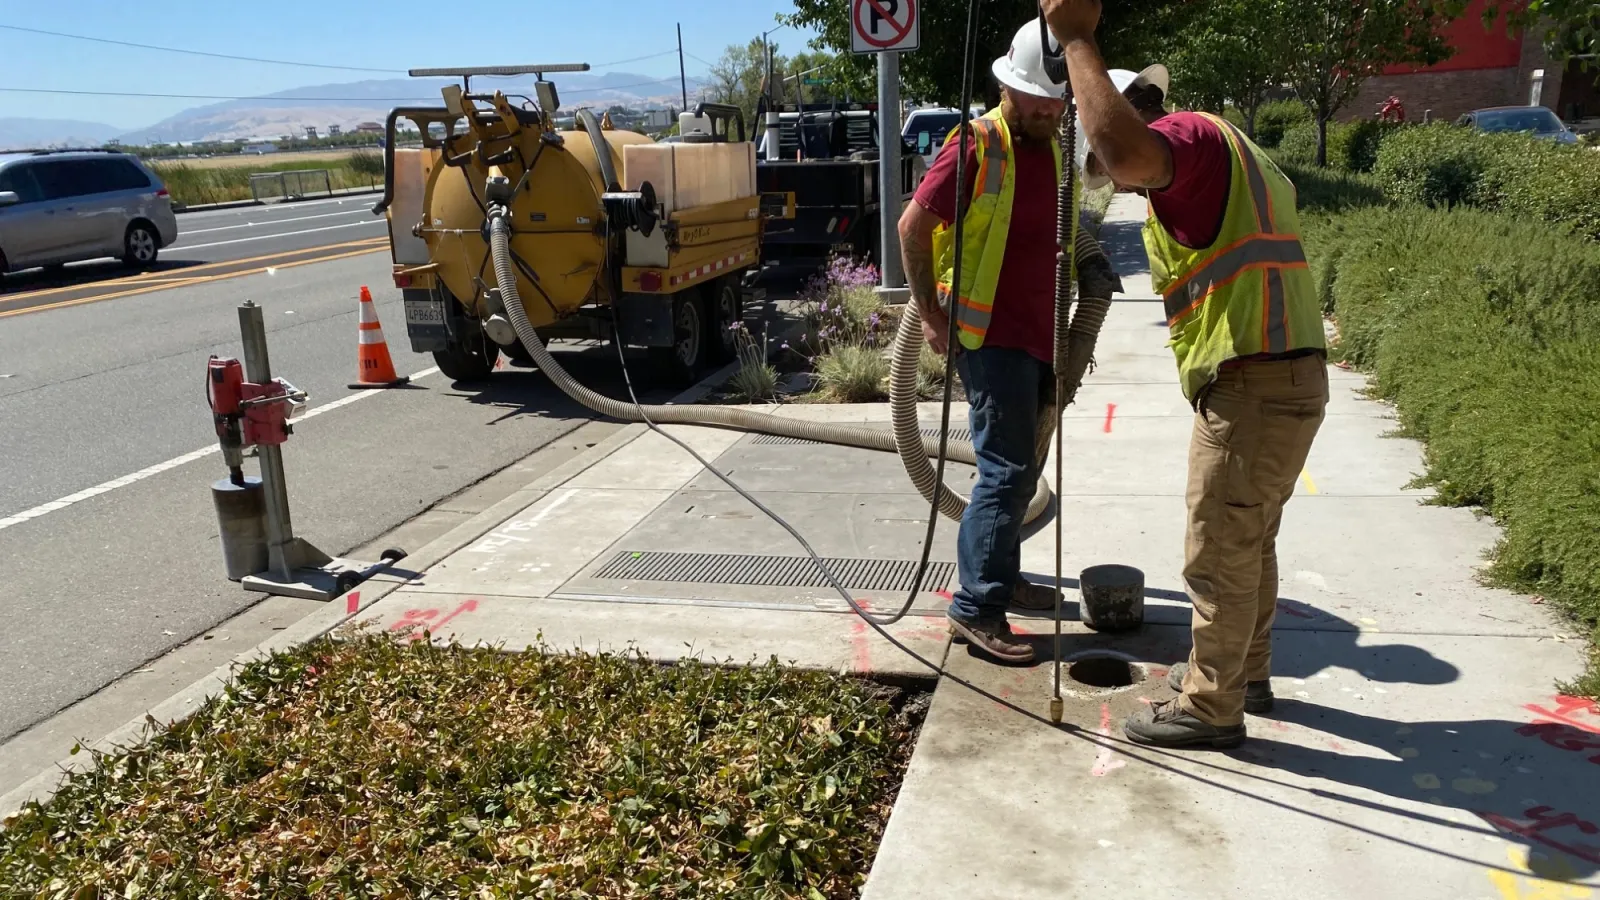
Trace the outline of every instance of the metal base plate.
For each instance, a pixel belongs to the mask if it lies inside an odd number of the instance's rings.
[[[293,569],[289,580],[279,580],[268,571],[245,577],[241,583],[245,590],[318,601],[330,601],[344,592],[338,584],[339,576],[347,572],[363,574],[372,569],[376,564],[334,557],[330,562],[320,567],[306,567]]]

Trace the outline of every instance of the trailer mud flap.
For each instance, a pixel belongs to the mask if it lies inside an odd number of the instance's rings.
[[[675,344],[672,319],[674,295],[631,292],[624,292],[614,305],[615,325],[620,340],[625,346],[648,347],[669,347]]]

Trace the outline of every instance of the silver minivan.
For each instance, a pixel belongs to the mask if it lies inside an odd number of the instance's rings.
[[[160,178],[134,155],[107,151],[38,151],[0,155],[0,273],[105,257],[119,257],[129,266],[142,267],[154,264],[160,248],[174,243],[179,233],[169,194]]]

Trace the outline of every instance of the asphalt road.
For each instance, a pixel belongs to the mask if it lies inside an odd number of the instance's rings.
[[[179,237],[175,243],[161,250],[156,265],[143,272],[132,272],[114,259],[83,261],[52,272],[36,269],[0,277],[0,318],[28,312],[138,295],[194,284],[350,256],[386,246],[386,220],[370,212],[379,194],[357,194],[332,199],[185,213],[178,216]]]
[[[274,268],[67,306],[35,307],[0,324],[0,742],[244,609],[258,599],[224,578],[208,486],[226,473],[217,453],[186,457],[215,443],[202,391],[208,355],[240,355],[236,307],[247,297],[264,308],[274,373],[310,392],[312,410],[353,395],[345,386],[356,377],[356,299],[360,285],[371,285],[398,372],[410,375],[432,369],[431,357],[409,352],[398,292],[388,286],[388,253],[371,251],[323,262]],[[419,377],[410,389],[361,393],[358,400],[302,422],[285,450],[295,530],[328,552],[347,552],[575,428],[590,417],[536,373],[512,368],[497,372],[482,389],[457,388],[436,372]],[[371,203],[364,199],[270,210],[271,225],[254,224],[262,209],[183,216],[192,253],[280,250],[298,241],[354,238],[368,225],[304,234],[293,233],[361,219],[342,210]],[[577,378],[605,393],[624,395],[613,349],[598,347],[555,347]],[[674,391],[655,387],[642,399],[659,402]],[[262,239],[242,244],[218,243],[259,232]],[[643,362],[633,367],[636,380],[653,381]],[[328,214],[330,219],[292,221],[293,215]]]

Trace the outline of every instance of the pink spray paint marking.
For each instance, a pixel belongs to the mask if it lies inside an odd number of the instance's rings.
[[[442,627],[457,616],[475,611],[478,607],[478,600],[468,599],[460,604],[452,611],[440,618],[441,609],[408,609],[403,616],[389,627],[388,631],[400,631],[410,627],[414,629],[406,636],[409,641],[420,640],[424,629],[431,634],[438,635]]]
[[[1112,747],[1102,745],[1090,773],[1096,777],[1103,777],[1111,772],[1126,765],[1125,760],[1119,759]],[[1098,734],[1103,737],[1109,738],[1111,734],[1111,719],[1109,704],[1103,702],[1102,706]]]
[[[852,662],[854,670],[858,672],[866,672],[871,671],[871,660],[870,645],[866,634],[867,624],[858,617],[852,620]]]
[[[1304,611],[1289,603],[1279,599],[1276,604],[1277,610],[1292,616],[1303,619],[1312,619],[1317,618],[1317,614]]]
[[[357,612],[359,608],[360,598],[360,592],[350,592],[347,596],[347,601],[346,605],[347,611],[347,615],[351,615]]]
[[[1107,406],[1106,415],[1103,428],[1104,432],[1108,434],[1112,432],[1113,428],[1113,420],[1116,404],[1108,402]]]
[[[1569,812],[1559,812],[1548,806],[1537,806],[1524,811],[1521,817],[1513,818],[1489,812],[1476,812],[1477,815],[1501,831],[1511,833],[1560,851],[1590,863],[1600,864],[1600,846],[1576,837],[1569,831],[1559,835],[1560,840],[1545,833],[1549,831],[1570,828],[1585,836],[1600,835],[1600,827]]]

